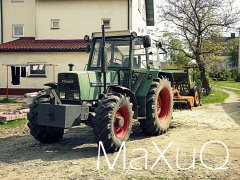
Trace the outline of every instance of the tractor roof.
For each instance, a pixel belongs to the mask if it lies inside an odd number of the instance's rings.
[[[131,36],[131,32],[129,31],[113,31],[109,32],[105,32],[105,36],[108,37],[124,36]],[[93,34],[92,32],[92,37],[95,38],[101,38],[102,37],[102,33],[100,32],[94,32]]]
[[[178,73],[182,73],[186,74],[186,71],[183,69],[164,69],[162,70],[161,71],[161,72],[166,73],[172,73],[170,74]]]

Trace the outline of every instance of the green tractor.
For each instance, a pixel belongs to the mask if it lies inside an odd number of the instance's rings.
[[[28,114],[30,133],[36,140],[42,143],[55,143],[62,139],[64,134],[65,129],[85,123],[93,126],[93,131],[98,142],[102,142],[106,151],[111,152],[117,151],[120,147],[123,141],[127,141],[132,131],[133,120],[138,120],[143,131],[148,135],[159,135],[164,133],[168,130],[172,118],[173,104],[173,97],[171,83],[161,72],[158,68],[154,69],[153,64],[149,57],[153,54],[150,50],[151,44],[151,40],[149,36],[139,36],[134,32],[111,32],[105,33],[103,25],[101,33],[93,33],[91,43],[88,36],[84,38],[88,42],[89,60],[86,71],[71,71],[58,74],[58,83],[49,83],[45,85],[51,87],[45,90],[35,98],[30,106],[30,111]],[[156,43],[157,49],[161,48],[161,43]]]

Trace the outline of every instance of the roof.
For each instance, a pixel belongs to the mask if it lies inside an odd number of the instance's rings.
[[[106,33],[105,31],[105,36],[108,37],[125,36],[130,36],[131,34],[131,32],[129,31],[107,31]],[[93,32],[92,35],[93,38],[98,38],[102,37],[102,32]]]
[[[216,42],[228,42],[234,39],[239,38],[237,37],[219,37],[212,39]]]
[[[186,74],[186,71],[183,69],[165,69],[161,70],[161,72],[166,73],[181,73]]]
[[[84,52],[86,48],[86,44],[84,40],[83,39],[77,40],[37,40],[33,37],[24,37],[13,41],[2,44],[0,44],[0,52]]]

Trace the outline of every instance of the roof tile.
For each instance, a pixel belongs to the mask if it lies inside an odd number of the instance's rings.
[[[86,43],[83,39],[75,40],[37,40],[33,37],[24,37],[13,41],[2,44],[0,44],[0,52],[75,52],[79,51],[81,52],[85,51],[86,47]]]

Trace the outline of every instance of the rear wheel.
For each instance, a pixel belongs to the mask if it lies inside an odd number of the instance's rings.
[[[173,108],[173,98],[172,91],[170,83],[167,79],[163,78],[162,79],[158,79],[152,83],[152,84],[149,91],[147,96],[146,113],[146,119],[139,122],[144,132],[149,135],[158,135],[163,133],[166,132],[170,125],[172,116]]]
[[[129,138],[132,128],[133,113],[132,109],[132,105],[129,100],[129,98],[122,95],[110,94],[100,100],[98,106],[95,111],[96,112],[96,116],[95,116],[93,121],[94,127],[94,133],[96,138],[98,142],[102,140],[104,147],[107,152],[112,152],[117,151],[120,147],[123,141],[127,141]]]
[[[29,123],[28,121],[28,126],[30,130],[30,134],[38,141],[42,143],[55,143],[62,139],[63,138],[64,130],[63,128],[52,127],[48,126],[38,125],[38,112],[39,104],[42,103],[49,103],[50,101],[50,97],[47,95],[39,95],[34,99],[32,104],[28,107],[30,107],[30,112],[28,113],[28,117]]]

